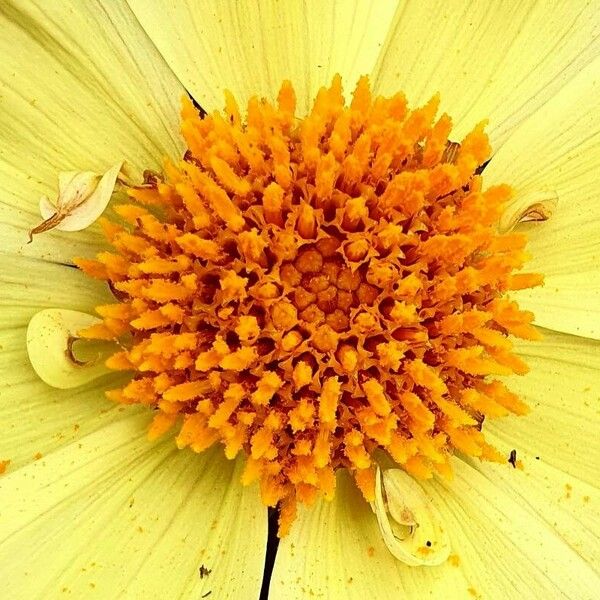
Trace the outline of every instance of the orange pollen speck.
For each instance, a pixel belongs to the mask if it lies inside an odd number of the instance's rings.
[[[189,149],[180,163],[166,165],[164,177],[148,176],[144,185],[128,189],[133,202],[114,209],[129,226],[104,221],[104,230],[115,250],[77,263],[88,275],[108,281],[119,303],[97,309],[104,321],[81,334],[90,338],[119,339],[122,349],[107,360],[110,368],[135,372],[130,383],[107,394],[125,404],[142,403],[157,411],[149,433],[153,439],[178,426],[177,444],[199,452],[219,441],[229,459],[242,452],[248,457],[242,483],[258,480],[265,505],[280,505],[280,533],[285,534],[294,518],[297,501],[312,503],[319,493],[331,498],[337,468],[349,468],[367,500],[374,496],[374,451],[380,447],[415,477],[450,476],[449,458],[454,449],[484,459],[505,462],[505,457],[487,444],[481,431],[484,418],[526,412],[526,406],[492,376],[526,372],[526,365],[512,353],[508,334],[536,339],[532,316],[504,297],[505,292],[541,283],[538,275],[512,273],[523,265],[525,238],[517,234],[498,235],[495,226],[512,191],[507,185],[484,190],[477,169],[491,156],[488,140],[480,124],[459,144],[447,141],[452,121],[444,114],[436,120],[437,96],[421,109],[409,110],[403,95],[372,98],[367,78],[360,79],[349,107],[344,105],[339,75],[330,88],[320,90],[310,114],[303,121],[295,118],[295,95],[290,82],[283,83],[276,105],[254,98],[249,101],[245,123],[230,93],[224,110],[202,118],[189,100],[183,100],[182,131]]]

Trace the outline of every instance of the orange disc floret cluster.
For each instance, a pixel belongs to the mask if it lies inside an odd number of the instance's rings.
[[[105,233],[116,250],[77,263],[89,275],[108,281],[119,303],[98,307],[103,322],[81,333],[87,338],[118,339],[123,349],[107,360],[110,368],[135,372],[129,384],[108,394],[118,402],[144,404],[157,410],[149,434],[156,437],[178,424],[177,445],[200,452],[219,441],[229,459],[243,451],[247,457],[243,483],[259,480],[264,504],[281,506],[280,532],[285,533],[294,517],[297,501],[311,503],[318,494],[333,495],[337,468],[349,468],[367,500],[374,496],[374,451],[381,447],[413,476],[449,475],[449,456],[455,450],[487,460],[507,460],[486,442],[480,428],[484,418],[526,412],[526,407],[494,376],[526,372],[526,365],[512,353],[508,334],[535,339],[532,316],[504,296],[505,292],[541,283],[538,275],[516,273],[526,258],[522,234],[499,235],[494,229],[511,189],[505,185],[483,191],[478,169],[491,153],[482,123],[459,144],[448,140],[452,120],[445,114],[436,119],[438,98],[418,110],[409,110],[404,96],[372,97],[367,78],[360,79],[349,106],[345,106],[339,75],[329,88],[322,88],[308,117],[297,119],[292,84],[284,82],[275,105],[256,98],[249,100],[245,122],[231,94],[226,96],[226,110],[202,117],[189,101],[184,101],[182,131],[189,149],[180,163],[166,165],[164,176],[150,175],[144,185],[127,190],[135,202],[115,207],[123,222],[103,222]]]

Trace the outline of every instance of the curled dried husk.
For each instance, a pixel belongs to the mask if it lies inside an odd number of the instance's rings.
[[[77,332],[88,327],[101,322],[98,318],[78,311],[59,309],[45,309],[35,314],[28,325],[27,334],[27,349],[30,361],[36,373],[44,382],[53,387],[61,389],[69,389],[83,385],[109,372],[99,355],[96,360],[82,360],[77,358],[74,351],[74,344],[78,339]]]
[[[450,551],[449,539],[442,525],[441,518],[432,500],[416,480],[400,469],[387,469],[382,471],[378,466],[375,485],[375,499],[371,506],[376,515],[383,538],[390,552],[399,560],[411,566],[432,566],[441,564],[448,558]]]
[[[29,232],[31,242],[33,235],[56,229],[70,232],[83,230],[88,227],[98,219],[106,208],[110,200],[123,164],[119,162],[101,176],[89,171],[77,172],[60,172],[58,178],[58,197],[55,205],[45,196],[41,197],[39,206],[41,215],[44,220]]]
[[[499,232],[506,233],[510,231],[520,223],[531,222],[542,222],[550,219],[556,210],[558,203],[558,196],[557,191],[545,190],[526,193],[520,196],[506,209],[499,222]]]

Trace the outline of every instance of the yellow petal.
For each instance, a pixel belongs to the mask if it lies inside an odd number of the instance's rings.
[[[121,415],[120,408],[104,398],[102,380],[99,386],[94,382],[73,390],[54,390],[41,381],[32,368],[27,355],[26,341],[28,321],[36,312],[49,307],[71,308],[89,313],[95,304],[108,300],[104,287],[92,282],[75,269],[17,256],[0,255],[3,267],[0,272],[0,368],[0,421],[3,425],[0,440],[0,460],[11,459],[7,473],[33,461],[40,452],[44,457],[50,452],[112,421]]]
[[[506,385],[532,409],[525,417],[512,417],[486,422],[483,427],[500,437],[518,451],[525,449],[556,469],[596,486],[600,479],[600,413],[597,408],[600,395],[600,342],[544,330],[544,338],[540,341],[515,340],[515,350],[531,368],[525,376],[507,378]]]
[[[595,2],[589,3],[568,2],[550,7],[545,3],[519,2],[485,2],[432,0],[427,2],[409,2],[400,4],[374,73],[375,92],[387,94],[403,89],[411,103],[421,104],[427,101],[437,92],[441,93],[441,110],[450,113],[456,125],[451,138],[460,140],[476,123],[489,118],[492,146],[497,149],[515,126],[549,99],[599,52],[600,40],[597,34],[598,6]]]
[[[514,598],[594,597],[597,580],[592,568],[536,514],[532,506],[516,500],[504,490],[461,461],[454,460],[455,479],[451,483],[428,482],[424,484],[440,512],[453,548],[451,558],[442,565],[425,569],[406,566],[391,556],[383,542],[375,518],[346,473],[339,472],[334,501],[319,501],[307,509],[302,507],[289,535],[280,542],[270,589],[272,597],[299,600],[309,597],[342,598],[349,600],[372,598],[384,600],[436,598]]]
[[[519,229],[528,231],[530,242],[527,249],[534,257],[527,264],[527,271],[544,273],[545,286],[513,293],[523,309],[533,310],[538,325],[568,333],[600,339],[600,257],[598,253],[600,234],[600,204],[598,197],[600,186],[600,105],[598,101],[600,62],[597,58],[539,110],[521,125],[493,158],[485,171],[484,178],[489,185],[508,180],[516,193],[515,200],[507,209],[509,213],[525,199],[536,197],[536,193],[553,192],[557,198],[555,210],[548,220],[521,225]]]
[[[111,2],[100,5],[92,2],[40,3],[4,3],[0,19],[0,85],[2,89],[0,100],[0,194],[0,233],[4,251],[21,253],[59,262],[69,262],[74,255],[93,252],[101,244],[97,226],[83,232],[67,235],[56,232],[38,238],[34,244],[27,244],[27,233],[39,220],[38,201],[42,195],[53,197],[57,173],[62,171],[85,170],[101,172],[116,161],[125,159],[135,178],[143,169],[160,167],[165,156],[177,159],[184,150],[178,134],[179,106],[184,90],[124,2]]]
[[[543,519],[543,508],[537,508],[542,498],[532,495],[525,503],[504,487],[502,478],[488,478],[471,466],[459,460],[453,460],[454,480],[433,485],[440,497],[444,497],[446,523],[462,568],[467,572],[472,587],[484,598],[558,598],[594,598],[597,588],[597,565],[587,562],[561,535],[554,524]],[[506,464],[506,471],[519,471]]]
[[[174,2],[163,0],[150,4],[144,0],[133,0],[129,2],[136,15],[173,70],[199,103],[207,110],[221,109],[224,104],[223,89],[230,89],[241,107],[245,108],[248,98],[255,95],[274,100],[284,79],[292,80],[297,96],[297,115],[305,115],[319,88],[329,83],[335,73],[341,73],[345,89],[352,91],[359,76],[371,72],[391,21],[396,5],[393,1],[373,2],[362,0],[350,0],[340,3],[329,0],[313,2],[265,0],[258,3],[213,0],[202,5],[190,0]]]
[[[588,563],[594,565],[600,564],[600,549],[597,543],[600,532],[600,491],[598,487],[598,473],[594,482],[590,483],[579,478],[578,474],[572,475],[552,466],[552,456],[548,462],[548,455],[541,454],[542,450],[535,445],[535,433],[530,436],[531,444],[525,444],[511,440],[507,426],[500,437],[495,435],[496,426],[486,431],[486,439],[507,457],[513,449],[517,449],[517,460],[523,464],[523,469],[514,469],[507,465],[485,462],[477,462],[474,466],[490,480],[496,482],[507,494],[516,499],[519,504],[531,506],[544,521],[552,524],[558,535]],[[555,424],[556,416],[548,417],[548,423]]]
[[[40,456],[44,457],[62,446],[79,440],[84,436],[122,417],[122,408],[104,397],[105,385],[113,387],[118,383],[91,382],[76,389],[64,390],[53,389],[41,381],[30,365],[25,346],[26,330],[23,326],[7,328],[3,323],[0,327],[0,344],[2,348],[0,355],[0,419],[3,433],[0,437],[0,459],[10,459],[8,474],[32,462]]]
[[[0,253],[0,261],[2,265],[0,272],[0,330],[21,327],[25,328],[35,313],[46,308],[60,308],[92,313],[95,306],[110,303],[112,297],[105,284],[91,279],[76,269],[39,260],[13,255]],[[25,348],[25,335],[22,339],[22,347]]]
[[[69,594],[76,599],[96,595],[100,598],[200,598],[210,591],[214,597],[241,600],[258,596],[261,583],[266,540],[266,510],[260,504],[258,490],[240,486],[241,463],[224,459],[219,448],[199,456],[177,450],[171,439],[159,444],[150,444],[146,438],[148,414],[125,417],[65,447],[18,471],[4,475],[0,497],[3,513],[0,525],[0,556],[3,566],[11,575],[3,581],[3,593],[10,598],[58,597]],[[28,560],[23,560],[23,548],[27,548]]]

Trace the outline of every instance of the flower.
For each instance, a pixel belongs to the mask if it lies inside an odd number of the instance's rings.
[[[114,250],[74,261],[89,276],[106,281],[119,301],[95,308],[102,319],[70,334],[86,340],[132,340],[118,346],[105,363],[110,368],[135,374],[127,384],[107,394],[125,405],[140,404],[156,409],[149,433],[153,440],[176,426],[178,447],[201,452],[220,441],[229,460],[245,452],[244,485],[259,479],[263,504],[279,508],[279,535],[287,534],[295,517],[298,502],[311,505],[319,495],[332,499],[338,469],[348,468],[367,501],[377,500],[375,448],[383,449],[414,477],[451,476],[451,449],[505,464],[506,458],[486,442],[481,429],[483,418],[525,413],[527,408],[492,375],[524,374],[528,368],[512,353],[508,333],[527,339],[540,339],[529,314],[501,294],[541,283],[539,275],[511,272],[523,266],[525,235],[496,233],[497,223],[511,191],[505,185],[483,190],[475,169],[489,158],[489,144],[480,124],[458,145],[446,139],[452,123],[446,113],[433,122],[439,100],[436,96],[421,109],[407,110],[404,95],[372,98],[368,78],[361,77],[346,108],[339,74],[329,88],[322,87],[307,118],[295,117],[296,97],[291,82],[282,84],[276,105],[250,98],[246,124],[234,99],[228,94],[225,113],[201,116],[188,99],[184,102],[182,129],[188,148],[182,160],[165,165],[165,176],[126,191],[136,202],[113,207],[126,225],[103,219],[102,227]],[[48,384],[56,366],[49,359],[55,347],[62,362],[69,359],[61,343],[43,341],[37,332],[64,331],[63,322],[48,323],[45,310],[30,322],[29,360]],[[442,561],[436,540],[429,540],[426,559]],[[75,364],[66,371],[68,381],[92,370]],[[423,564],[424,557],[411,557],[410,563]],[[415,518],[420,535],[427,529]]]
[[[229,88],[242,106],[254,93],[273,98],[282,79],[294,81],[300,113],[305,113],[318,88],[339,71],[348,83],[369,72],[375,93],[390,95],[402,89],[411,102],[425,103],[439,90],[442,108],[457,119],[451,138],[460,140],[477,123],[488,117],[493,156],[483,175],[485,186],[508,182],[516,194],[502,221],[509,228],[524,215],[546,221],[529,224],[531,271],[545,273],[546,285],[514,294],[523,308],[533,310],[545,339],[514,344],[531,369],[529,375],[506,382],[532,409],[528,416],[484,422],[485,438],[506,456],[515,448],[523,469],[453,457],[454,480],[426,482],[419,486],[440,516],[453,550],[447,563],[427,569],[406,566],[387,551],[374,514],[345,472],[338,472],[335,498],[300,509],[289,534],[280,541],[270,589],[271,597],[375,597],[512,597],[591,597],[597,581],[593,570],[598,446],[596,442],[600,274],[594,250],[598,234],[599,111],[595,100],[599,62],[594,8],[566,7],[548,19],[547,8],[524,6],[401,7],[390,4],[307,4],[260,3],[260,10],[243,2],[196,13],[183,2],[174,7],[135,2],[101,4],[6,6],[2,13],[2,84],[0,183],[3,191],[2,358],[3,388],[0,409],[7,433],[0,443],[2,466],[0,559],[11,575],[6,584],[11,597],[61,596],[136,597],[257,597],[262,579],[267,518],[255,487],[240,487],[243,460],[227,461],[216,447],[196,456],[176,450],[171,439],[150,444],[145,437],[149,412],[101,401],[106,378],[64,392],[47,388],[30,369],[23,342],[28,321],[42,309],[60,309],[53,319],[111,302],[108,291],[69,267],[74,256],[90,257],[105,250],[98,227],[75,233],[46,232],[27,245],[27,233],[38,218],[36,198],[51,191],[58,172],[79,169],[101,172],[125,157],[139,177],[144,168],[158,169],[165,155],[177,160],[184,151],[177,134],[181,81],[204,108],[219,108],[221,89]],[[416,495],[404,498],[405,484],[385,467],[382,480],[388,504],[407,506],[397,517],[410,526]],[[63,340],[68,351],[69,328],[62,326]],[[334,30],[335,44],[323,43]]]

